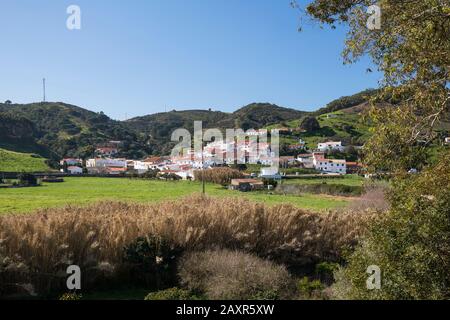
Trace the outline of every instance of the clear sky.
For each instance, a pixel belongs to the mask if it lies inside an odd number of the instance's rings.
[[[251,102],[269,102],[302,110],[314,110],[341,96],[355,93],[370,87],[376,87],[381,74],[365,72],[371,65],[367,58],[352,66],[344,66],[341,55],[346,30],[328,30],[309,24],[301,34],[297,30],[299,24],[298,13],[290,7],[290,0],[53,0],[1,0],[0,8],[0,101],[9,100],[18,103],[42,101],[42,77],[47,78],[47,100],[68,102],[94,111],[102,111],[116,119],[177,109],[207,109],[233,111]],[[70,31],[66,28],[67,6],[75,4],[81,8],[81,30]]]

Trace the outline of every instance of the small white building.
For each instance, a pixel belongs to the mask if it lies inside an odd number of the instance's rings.
[[[334,173],[341,174],[345,175],[347,172],[346,164],[346,160],[342,159],[326,159],[323,152],[313,153],[313,158],[314,168],[319,171],[329,173]]]
[[[314,168],[313,157],[313,155],[311,154],[299,154],[295,160],[304,166],[304,168]]]
[[[81,174],[83,173],[83,169],[81,167],[75,166],[70,166],[67,168],[67,172],[71,174]]]
[[[450,144],[450,137],[446,137],[445,140],[445,144]]]
[[[88,159],[86,162],[86,167],[90,168],[101,167],[120,167],[127,168],[127,160],[123,159],[119,159],[101,158],[96,158],[92,159]]]
[[[317,150],[324,152],[334,150],[340,151],[344,151],[344,148],[341,141],[336,142],[332,141],[328,141],[330,142],[320,143],[319,142]]]
[[[77,166],[82,164],[82,160],[81,159],[69,158],[65,158],[60,161],[60,165],[63,166],[65,162],[67,165],[68,166]]]

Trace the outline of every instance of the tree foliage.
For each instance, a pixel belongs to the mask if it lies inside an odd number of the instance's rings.
[[[363,299],[450,299],[450,176],[449,172],[450,160],[450,152],[441,158],[437,165],[414,177],[403,177],[395,181],[394,186],[395,192],[390,193],[391,212],[373,226],[371,231],[363,243],[349,258],[348,266],[339,270],[336,275],[337,280],[334,291],[338,298]],[[366,270],[369,265],[376,265],[380,267],[382,274],[381,290],[367,290],[366,283],[368,276]]]
[[[349,24],[349,29],[343,54],[345,63],[351,63],[368,54],[384,76],[381,89],[372,102],[385,101],[387,97],[400,102],[393,109],[388,111],[378,108],[374,108],[371,115],[376,118],[373,140],[370,146],[374,152],[380,151],[385,157],[374,157],[369,154],[365,161],[373,168],[406,169],[406,167],[392,166],[399,157],[405,156],[405,149],[415,153],[416,149],[411,147],[419,140],[430,141],[435,137],[433,129],[450,109],[450,97],[448,88],[450,61],[450,43],[449,39],[450,21],[450,0],[316,0],[307,6],[306,11],[312,18],[333,26],[339,23]],[[381,10],[381,30],[371,30],[366,26],[368,18],[367,8],[372,5],[378,5]],[[394,141],[400,151],[392,150],[388,141]],[[405,112],[405,116],[400,120],[398,114]]]
[[[304,118],[300,125],[300,128],[308,132],[313,132],[320,129],[320,125],[318,121],[315,117],[311,117],[309,116]]]
[[[370,118],[373,125],[373,135],[365,147],[365,161],[372,170],[384,170],[397,173],[390,194],[391,210],[380,222],[376,222],[367,237],[348,259],[348,265],[336,273],[334,292],[339,298],[364,299],[448,299],[450,295],[450,186],[450,152],[442,148],[440,161],[415,176],[405,174],[405,169],[426,165],[425,146],[435,138],[435,127],[448,115],[450,97],[448,88],[450,61],[450,0],[315,0],[306,8],[310,16],[326,24],[347,23],[349,28],[344,55],[345,62],[351,63],[368,54],[384,75],[381,89],[374,100]],[[371,5],[379,5],[382,15],[381,30],[370,30],[366,25],[367,19],[366,8]],[[372,265],[379,266],[382,272],[382,286],[380,290],[367,290],[366,283],[368,276],[366,269]],[[397,101],[393,107],[375,107],[375,103],[387,97]]]

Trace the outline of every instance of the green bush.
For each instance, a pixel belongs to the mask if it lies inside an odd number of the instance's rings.
[[[199,300],[200,298],[189,291],[187,290],[174,287],[175,288],[170,288],[168,289],[150,293],[145,297],[145,300]]]
[[[317,275],[323,283],[324,282],[330,284],[333,282],[333,275],[335,271],[340,267],[337,263],[327,262],[322,262],[318,264],[317,263],[315,270],[315,271]]]
[[[325,287],[320,281],[321,280],[314,280],[310,281],[308,277],[304,277],[298,281],[297,285],[297,289],[299,293],[301,299],[323,299],[323,295],[322,291],[326,288]]]
[[[23,186],[37,186],[38,184],[38,182],[35,176],[31,174],[26,173],[22,173],[18,175],[19,184]]]
[[[390,195],[391,210],[384,218],[374,224],[369,234],[352,255],[348,256],[348,264],[345,268],[341,268],[334,274],[337,281],[333,288],[333,293],[337,298],[350,299],[450,299],[450,291],[450,176],[449,172],[450,162],[450,151],[434,166],[415,176],[400,177],[395,180]],[[366,271],[371,264],[379,267],[381,271],[381,289],[368,290],[366,285],[369,275]]]
[[[181,253],[181,249],[172,246],[163,238],[151,235],[147,237],[140,237],[124,248],[123,259],[130,267],[130,273],[133,279],[141,285],[144,284],[156,288],[164,287],[176,283],[176,262]]]

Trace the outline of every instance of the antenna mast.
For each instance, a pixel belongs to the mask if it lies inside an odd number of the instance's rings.
[[[47,79],[43,78],[43,102],[46,102],[46,80]]]

